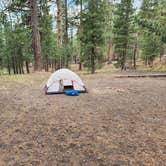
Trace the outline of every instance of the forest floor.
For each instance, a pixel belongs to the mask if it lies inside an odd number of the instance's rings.
[[[7,166],[5,165],[18,166],[30,165],[39,166],[80,166],[116,166],[166,166],[166,78],[115,78],[116,73],[110,73],[106,71],[91,75],[82,73],[81,77],[88,89],[89,93],[81,94],[77,97],[71,97],[63,95],[44,95],[43,88],[50,74],[42,72],[28,75],[8,76],[0,76],[0,166]]]

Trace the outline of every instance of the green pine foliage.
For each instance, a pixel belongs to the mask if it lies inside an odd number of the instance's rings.
[[[161,39],[163,43],[166,43],[166,11],[165,7],[166,1],[164,0],[147,0],[143,0],[142,3],[141,9],[136,19],[136,20],[140,27],[145,29],[145,28],[159,36],[161,36]]]
[[[103,37],[104,29],[104,6],[101,0],[96,1],[94,0],[89,0],[88,2],[88,6],[86,10],[83,15],[82,31],[81,42],[82,42],[83,60],[88,68],[90,69],[91,73],[94,73],[97,65],[102,55],[100,54],[100,50],[102,45],[104,41],[104,35]]]
[[[151,32],[145,31],[144,31],[142,35],[140,44],[142,52],[141,57],[145,62],[146,65],[148,65],[152,66],[153,64],[154,59],[158,56],[159,56],[162,46],[161,38],[158,36],[157,36]]]
[[[3,68],[4,62],[3,63],[4,50],[5,46],[4,43],[5,45],[4,41],[4,37],[3,28],[1,24],[0,26],[0,70],[4,69]]]
[[[41,42],[42,55],[42,59],[43,65],[46,71],[50,70],[49,69],[49,63],[50,65],[51,61],[55,61],[56,60],[55,56],[56,58],[56,49],[54,45],[55,45],[53,37],[54,38],[55,36],[52,29],[53,29],[52,18],[53,17],[49,15],[47,11],[46,13],[45,13],[41,16],[40,25]]]
[[[116,60],[115,66],[124,70],[128,67],[129,68],[136,69],[137,63],[137,59],[142,59],[146,65],[152,65],[154,60],[160,55],[160,60],[164,59],[166,36],[166,0],[142,0],[141,8],[137,10],[133,8],[134,0],[84,0],[62,1],[62,11],[61,25],[58,32],[58,23],[57,18],[58,14],[56,10],[58,8],[56,1],[42,0],[35,1],[37,6],[35,12],[35,16],[37,23],[37,28],[34,30],[32,25],[33,16],[32,3],[30,6],[29,0],[13,0],[11,1],[4,1],[5,5],[1,7],[0,12],[0,71],[8,71],[9,74],[21,74],[31,72],[37,61],[42,63],[42,68],[46,71],[55,70],[61,67],[69,67],[71,63],[78,64],[78,68],[81,70],[83,66],[93,73],[95,73],[95,70],[101,68],[105,62],[109,61],[109,63]],[[39,36],[37,37],[36,47],[34,46],[35,36]],[[37,58],[36,53],[40,53],[41,49],[41,57]],[[35,53],[33,48],[37,48],[39,49]]]
[[[159,5],[158,0],[143,0],[141,8],[139,15],[140,17],[146,19],[144,20],[149,20],[146,22],[147,23],[143,22],[145,26],[140,28],[141,38],[141,46],[142,54],[141,56],[143,60],[144,60],[146,65],[148,65],[152,66],[153,62],[156,57],[160,55],[161,49],[163,46],[162,39],[163,39],[160,33],[161,33],[160,26],[154,23],[154,20],[158,20],[160,16],[158,9]],[[158,31],[156,34],[155,31],[158,30]]]
[[[129,55],[128,54],[132,52],[131,49],[133,48],[133,44],[132,39],[133,41],[134,25],[134,15],[133,0],[121,0],[120,2],[116,4],[115,12],[114,27],[113,26],[114,37],[115,51],[118,55],[118,62],[122,70],[125,70],[126,68],[125,63],[126,65],[126,60]]]

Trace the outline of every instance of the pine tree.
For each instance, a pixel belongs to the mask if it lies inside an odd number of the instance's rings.
[[[5,42],[4,44],[4,38],[3,27],[1,23],[0,26],[0,70],[2,70],[4,65],[3,58],[3,57],[5,54],[4,50],[5,44],[4,46]],[[0,74],[1,74],[1,73],[0,72]]]
[[[151,29],[144,27],[143,29],[141,26],[141,44],[142,56],[141,56],[143,60],[144,60],[146,65],[150,65],[150,67],[153,63],[153,61],[160,53],[162,45],[162,42],[161,37],[156,35],[155,32],[151,31]],[[141,7],[140,14],[139,12],[140,17],[148,20],[153,22],[153,20],[158,20],[159,18],[158,9],[159,5],[158,0],[143,0]]]
[[[36,0],[31,0],[29,1],[30,9],[31,20],[32,34],[32,43],[34,55],[34,70],[36,71],[40,71],[42,69],[41,62],[41,45],[40,40],[39,25],[38,10],[38,4]]]
[[[113,16],[114,5],[113,0],[109,1],[111,0],[104,0],[103,3],[105,9],[105,13],[106,13],[104,17],[105,18],[104,29],[104,51],[106,54],[106,59],[104,59],[108,61],[111,59],[109,58],[114,58],[110,56],[114,55],[111,53],[111,49],[114,47],[113,44],[113,22],[114,14]]]
[[[64,63],[65,67],[68,67],[69,63],[69,45],[68,30],[68,25],[69,27],[68,22],[68,1],[66,0],[64,0],[64,17],[65,21],[63,22],[65,22],[64,27],[64,43],[65,57]]]
[[[33,49],[34,65],[34,70],[41,70],[41,47],[40,42],[39,23],[39,11],[38,9],[39,5],[39,1],[33,0],[14,0],[10,2],[8,2],[7,9],[5,9],[9,12],[8,15],[12,15],[11,14],[16,18],[10,20],[12,28],[14,28],[17,23],[18,26],[18,22],[22,28],[23,26],[24,28],[27,32],[29,32],[29,28],[30,26],[32,35],[30,34],[28,34],[32,36],[31,40]],[[28,59],[26,62],[26,66],[28,67]],[[14,60],[15,62],[17,61],[15,60]],[[29,59],[31,58],[26,58]],[[14,57],[13,59],[15,59]],[[9,19],[8,20],[9,22]]]
[[[54,63],[51,61],[55,61],[55,57],[52,56],[56,54],[55,53],[53,49],[53,45],[55,45],[55,43],[53,43],[53,36],[54,36],[53,32],[52,28],[53,29],[52,17],[49,13],[49,7],[47,1],[47,0],[43,1],[42,0],[41,7],[41,11],[40,26],[41,42],[42,61],[45,71],[48,71],[50,66]]]
[[[88,3],[87,11],[83,14],[82,27],[82,34],[81,39],[83,50],[83,56],[84,60],[91,71],[92,74],[94,74],[96,67],[97,59],[102,55],[99,55],[99,48],[103,43],[104,23],[104,16],[105,12],[102,0],[89,0]]]
[[[83,9],[85,1],[88,1],[86,0],[75,0],[75,4],[78,5],[79,5],[80,9],[79,18],[80,25],[79,23],[78,31],[79,39],[81,39],[79,38],[83,35],[82,32],[82,27],[83,19],[82,21],[83,16],[82,18],[83,14]],[[82,70],[82,42],[83,41],[79,40],[80,44],[79,60],[79,70]]]
[[[63,16],[62,5],[62,0],[56,0],[57,8],[57,39],[58,37],[57,41],[58,57],[58,64],[57,68],[61,68],[62,66],[62,55],[63,39],[63,19],[62,14]]]
[[[124,70],[126,69],[125,62],[126,64],[127,54],[131,51],[130,48],[131,42],[131,38],[134,32],[133,29],[133,18],[134,11],[133,4],[133,0],[121,0],[120,2],[115,5],[117,5],[115,11],[114,29],[114,36],[115,50],[119,55],[119,62],[122,70]]]

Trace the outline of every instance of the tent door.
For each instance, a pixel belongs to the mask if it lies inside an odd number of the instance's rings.
[[[70,80],[63,80],[64,91],[69,90],[73,90],[74,89],[73,86],[73,82]]]

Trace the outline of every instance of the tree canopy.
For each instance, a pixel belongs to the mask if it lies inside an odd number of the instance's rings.
[[[153,61],[158,57],[163,57],[165,52],[166,34],[166,10],[164,7],[166,4],[166,0],[143,0],[140,9],[134,9],[134,0],[122,0],[118,1],[108,0],[51,0],[14,0],[12,1],[2,0],[0,4],[0,70],[6,71],[10,74],[21,74],[28,73],[32,71],[40,71],[43,69],[46,71],[55,70],[64,67],[70,67],[70,64],[75,63],[79,65],[79,69],[86,68],[94,74],[96,69],[101,68],[106,61],[116,61],[115,66],[124,70],[129,66],[132,68],[136,68],[136,63],[138,59],[142,59],[146,65],[153,65]]]

